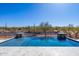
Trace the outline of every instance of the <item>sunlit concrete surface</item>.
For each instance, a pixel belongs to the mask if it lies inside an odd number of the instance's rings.
[[[8,39],[4,38],[5,39],[0,38],[0,43],[4,42],[11,39],[13,38],[6,38]]]
[[[79,47],[0,47],[0,56],[79,56]]]

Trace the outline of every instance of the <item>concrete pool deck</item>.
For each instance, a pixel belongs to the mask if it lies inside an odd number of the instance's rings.
[[[0,56],[79,56],[79,50],[78,52],[79,48],[79,47],[0,47]]]
[[[32,46],[28,47],[27,46],[25,47],[9,47],[5,46],[7,47],[0,47],[0,56],[79,56],[79,50],[78,52],[79,48],[79,47],[30,47]],[[2,42],[12,39],[11,38],[4,40],[4,39],[1,41],[0,42]]]
[[[70,38],[70,39],[72,39],[72,40],[77,41],[79,42],[79,39]],[[69,37],[68,37],[69,38]]]
[[[13,39],[11,38],[0,38],[0,43],[1,43],[8,40]]]

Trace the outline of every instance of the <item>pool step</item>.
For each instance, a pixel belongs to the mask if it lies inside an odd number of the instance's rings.
[[[60,40],[66,40],[66,34],[63,32],[59,32],[57,35],[57,39]]]
[[[21,34],[16,34],[15,38],[22,38],[24,36]]]

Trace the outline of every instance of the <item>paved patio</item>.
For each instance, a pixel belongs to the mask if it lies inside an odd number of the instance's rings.
[[[79,47],[0,47],[0,56],[79,56]]]

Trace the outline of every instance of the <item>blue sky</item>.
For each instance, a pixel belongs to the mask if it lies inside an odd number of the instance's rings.
[[[0,3],[0,26],[4,26],[6,22],[8,26],[23,26],[34,25],[32,24],[38,25],[42,22],[49,22],[49,23],[53,25],[51,26],[67,26],[68,24],[72,24],[76,26],[79,26],[79,4],[73,4],[69,3],[71,4],[65,3],[57,3],[59,4],[56,3],[52,4],[54,3],[50,4],[51,3],[47,4],[43,3],[44,4],[40,3],[39,4],[37,3],[38,4],[34,3],[18,3],[20,4],[16,3],[18,4],[10,3]]]

